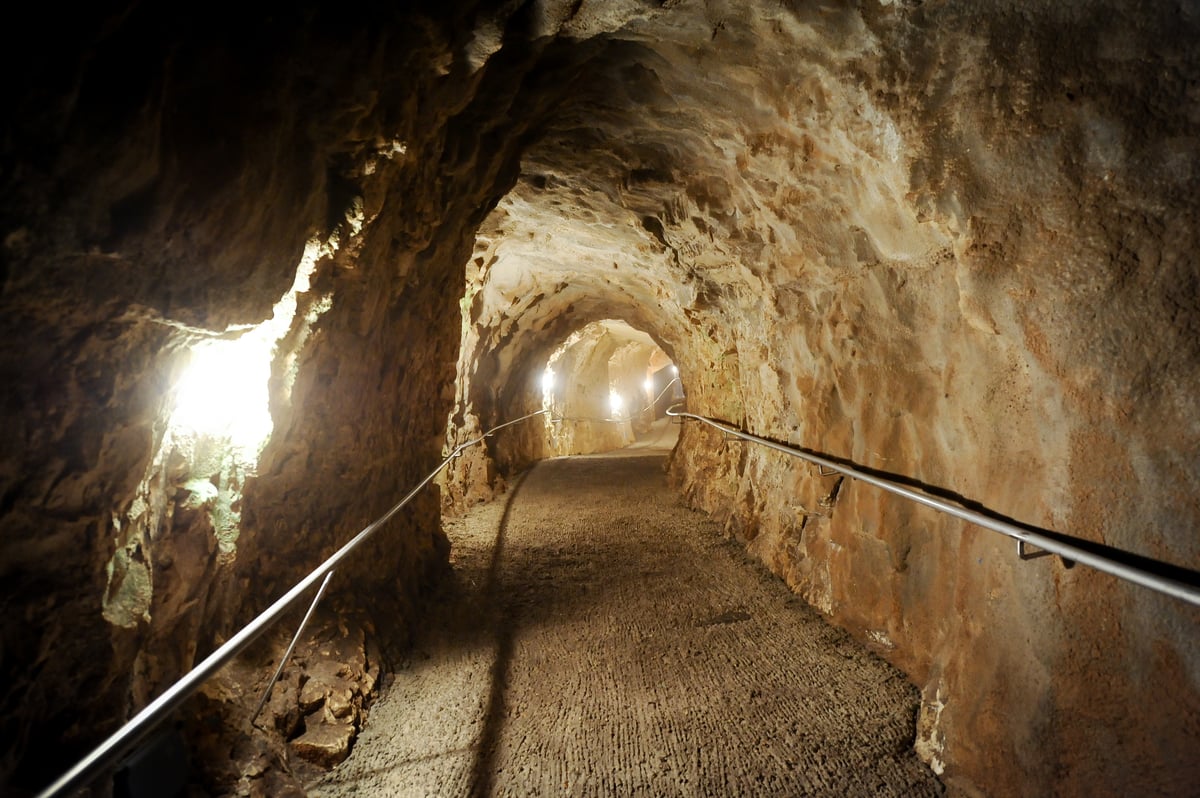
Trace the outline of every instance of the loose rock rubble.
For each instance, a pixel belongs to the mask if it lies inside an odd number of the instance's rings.
[[[214,795],[265,796],[302,794],[299,778],[313,767],[328,769],[347,758],[355,742],[369,715],[369,708],[378,691],[382,668],[380,651],[372,636],[374,625],[355,612],[341,615],[327,609],[315,615],[252,728],[249,717],[287,644],[289,630],[279,627],[264,643],[230,665],[206,684],[197,707],[189,714],[189,738],[200,784]]]

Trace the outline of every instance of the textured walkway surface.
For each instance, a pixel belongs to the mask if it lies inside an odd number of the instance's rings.
[[[450,527],[456,576],[408,663],[376,705],[350,759],[309,787],[318,796],[530,795],[743,795],[902,796],[941,795],[942,787],[911,750],[918,695],[901,674],[824,621],[730,542],[705,517],[682,508],[665,484],[662,454],[634,450],[618,456],[566,458],[542,462],[507,496],[474,511]]]

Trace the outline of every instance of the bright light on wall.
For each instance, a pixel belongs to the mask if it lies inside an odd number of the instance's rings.
[[[673,365],[671,366],[673,375],[677,377],[679,375],[679,371],[677,366]]]
[[[610,403],[611,413],[613,417],[617,417],[621,415],[624,405],[624,401],[622,397],[614,391],[615,392],[610,392]]]
[[[644,389],[648,394],[652,393],[654,384],[652,377],[647,377],[644,383]]]
[[[249,462],[255,460],[262,445],[270,435],[273,425],[268,406],[268,388],[273,340],[254,331],[236,340],[203,342],[191,350],[191,362],[176,388],[176,401],[170,424],[177,430],[197,435],[227,439]]]
[[[547,368],[542,376],[542,389],[544,394],[549,394],[553,391],[554,385],[554,373],[552,369]]]
[[[172,436],[194,436],[227,441],[246,466],[253,468],[273,429],[273,420],[270,414],[268,386],[276,345],[293,327],[299,305],[298,295],[312,291],[311,279],[319,259],[332,255],[338,248],[338,235],[336,231],[323,243],[315,237],[307,243],[291,287],[274,305],[271,317],[235,339],[202,341],[191,348],[189,365],[175,387],[175,402],[169,423]],[[295,377],[295,358],[316,320],[332,306],[332,294],[323,294],[308,303],[302,326],[292,340],[293,350],[284,352],[284,370],[280,392],[283,403],[290,400],[292,383]],[[362,228],[360,203],[355,203],[355,212],[347,216],[351,236]]]

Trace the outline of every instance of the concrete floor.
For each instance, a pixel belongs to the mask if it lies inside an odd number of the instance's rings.
[[[901,674],[822,619],[732,543],[707,518],[683,508],[665,483],[662,467],[671,429],[636,448],[609,455],[545,460],[503,497],[450,524],[455,575],[409,662],[375,706],[349,760],[308,787],[316,796],[530,795],[940,795],[943,787],[911,750],[918,694]]]

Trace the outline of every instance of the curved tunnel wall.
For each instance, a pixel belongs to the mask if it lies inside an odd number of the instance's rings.
[[[4,82],[14,110],[4,124],[2,376],[4,395],[2,558],[6,610],[3,631],[3,781],[15,789],[41,786],[144,702],[408,489],[434,465],[453,391],[456,331],[451,319],[477,219],[513,182],[523,127],[539,113],[534,101],[524,121],[495,121],[540,51],[530,46],[496,59],[491,70],[464,61],[448,76],[475,11],[449,8],[435,16],[371,7],[350,23],[340,10],[305,4],[273,15],[242,8],[236,23],[217,5],[96,7],[67,20],[48,20],[35,8],[6,28]],[[189,476],[168,467],[148,473],[187,347],[263,321],[292,281],[308,241],[332,245],[319,256],[304,306],[327,296],[332,303],[308,329],[293,328],[272,367],[274,435],[231,508],[239,515],[237,552],[219,563],[213,507],[188,488]],[[434,497],[426,494],[381,542],[340,574],[340,594],[354,585],[373,594],[366,603],[411,623],[411,599],[447,555]],[[137,611],[106,617],[105,602],[115,595]],[[507,135],[490,142],[499,123]]]
[[[1181,98],[1188,69],[1165,29],[1182,21],[1114,13],[1096,6],[1027,18],[997,9],[795,15],[736,24],[726,16],[691,47],[616,45],[598,59],[595,95],[579,92],[524,158],[522,179],[483,226],[476,254],[501,276],[522,273],[526,287],[479,303],[480,330],[537,329],[600,303],[641,308],[640,322],[668,343],[688,380],[690,407],[757,431],[942,488],[1022,521],[1192,566],[1198,552],[1186,529],[1196,515],[1195,427],[1187,388],[1196,382],[1195,352],[1176,308],[1191,307],[1196,267],[1191,255],[1194,159],[1178,136],[1193,125],[1160,105],[1163,91]],[[1056,558],[1019,562],[1010,542],[781,458],[688,426],[672,464],[672,478],[692,503],[726,519],[726,527],[812,603],[908,671],[925,692],[917,746],[928,762],[967,789],[1016,794],[1072,784],[1123,792],[1139,784],[1186,792],[1189,723],[1196,709],[1195,610],[1085,569],[1067,570]],[[1152,53],[1167,82],[1129,73],[1133,53]],[[1187,696],[1168,716],[1143,711],[1163,689]],[[765,65],[758,58],[780,39],[804,61]],[[1157,413],[1189,443],[1159,438]]]
[[[1036,9],[999,4],[864,4],[819,10],[724,3],[615,11],[548,2],[493,13],[486,4],[424,13],[365,10],[360,20],[307,5],[290,14],[246,16],[235,30],[220,11],[93,10],[66,27],[30,19],[34,48],[6,47],[13,112],[4,143],[2,350],[4,393],[3,507],[5,772],[32,782],[65,764],[34,752],[31,739],[60,739],[64,758],[192,658],[435,463],[447,415],[462,432],[539,406],[531,363],[589,321],[620,317],[659,340],[683,372],[693,410],[953,491],[1020,520],[1196,568],[1200,373],[1197,243],[1200,119],[1195,113],[1197,15],[1186,5],[1134,10],[1106,1]],[[959,786],[999,795],[1041,791],[1186,792],[1194,782],[1200,671],[1195,610],[1054,559],[1018,562],[1008,542],[688,427],[671,464],[671,479],[811,602],[906,670],[925,693],[918,750]],[[210,550],[172,551],[159,527],[128,525],[160,438],[166,397],[190,342],[267,318],[313,238],[338,244],[318,260],[307,301],[333,299],[274,366],[274,434],[240,501],[239,557],[222,571]],[[359,582],[409,595],[445,556],[432,497],[373,559],[393,568],[361,570]],[[152,596],[187,595],[125,628],[104,621],[105,567],[122,548],[143,568]],[[535,437],[496,448],[502,472],[543,454]],[[185,485],[165,469],[150,503],[187,505]],[[184,585],[185,553],[205,575]],[[214,534],[201,517],[178,536]],[[468,484],[483,485],[492,465],[479,463]]]
[[[548,446],[557,455],[586,454],[621,448],[633,442],[638,432],[644,432],[647,424],[643,408],[648,402],[643,385],[652,357],[665,358],[665,353],[645,334],[615,320],[603,320],[577,331],[554,351],[548,360],[542,388],[543,402],[549,412],[545,424]]]

